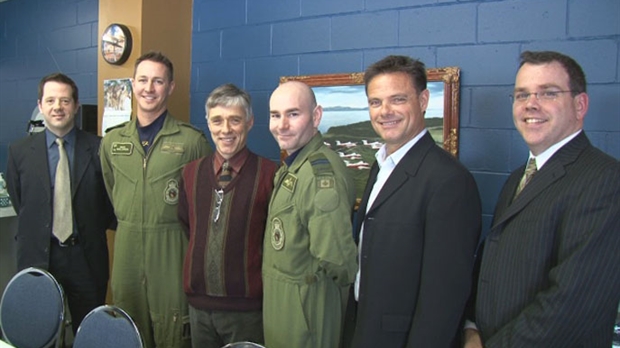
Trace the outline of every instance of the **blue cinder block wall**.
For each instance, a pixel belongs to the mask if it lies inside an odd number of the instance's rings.
[[[252,93],[256,123],[248,141],[250,148],[273,159],[278,160],[278,148],[268,129],[268,99],[280,76],[353,72],[363,71],[367,66],[389,54],[404,54],[421,59],[429,67],[457,66],[461,68],[460,123],[460,159],[474,174],[482,196],[485,233],[489,226],[497,196],[510,171],[527,161],[528,149],[513,126],[511,103],[508,96],[512,91],[520,52],[527,50],[557,50],[573,56],[582,66],[587,74],[591,103],[584,127],[593,144],[616,158],[620,158],[620,0],[508,0],[504,1],[398,0],[260,0],[194,0],[191,122],[206,130],[204,102],[208,92],[222,83],[233,82]]]
[[[428,67],[459,66],[461,70],[460,121],[460,159],[475,175],[481,192],[485,224],[487,229],[498,193],[509,172],[526,161],[527,148],[512,124],[509,96],[512,89],[520,52],[524,50],[558,50],[575,57],[584,68],[588,78],[591,103],[584,128],[595,145],[616,158],[620,157],[620,1],[616,0],[242,0],[194,0],[192,49],[191,122],[205,130],[204,101],[209,91],[223,83],[232,82],[248,90],[253,97],[256,120],[249,138],[249,147],[259,153],[277,161],[279,150],[268,130],[268,99],[280,76],[289,75],[358,72],[387,54],[405,54],[421,59]],[[0,171],[5,171],[7,145],[25,134],[26,124],[36,103],[36,85],[43,75],[60,69],[76,80],[80,88],[82,103],[97,103],[97,54],[98,0],[10,0],[0,3]]]
[[[4,172],[6,167],[8,144],[26,135],[27,125],[37,101],[37,89],[39,80],[47,74],[60,71],[70,76],[78,84],[81,104],[97,104],[98,4],[98,0],[9,0],[0,4],[0,171]]]

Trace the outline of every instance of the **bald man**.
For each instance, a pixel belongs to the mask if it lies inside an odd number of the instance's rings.
[[[305,84],[298,82],[288,82],[279,86],[273,93],[270,100],[270,130],[281,148],[287,155],[282,166],[276,174],[264,239],[263,272],[264,293],[263,314],[266,346],[272,348],[288,347],[307,348],[339,346],[343,314],[349,286],[354,280],[357,271],[356,258],[356,247],[352,238],[351,215],[355,198],[354,185],[338,155],[324,145],[322,137],[317,128],[321,120],[322,108],[317,104],[313,91]]]

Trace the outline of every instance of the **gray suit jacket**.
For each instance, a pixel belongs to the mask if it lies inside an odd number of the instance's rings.
[[[12,202],[18,216],[18,225],[16,237],[17,249],[17,265],[19,270],[30,266],[49,269],[49,259],[52,225],[53,194],[50,181],[45,132],[41,132],[19,140],[10,146],[7,168],[7,187]],[[73,210],[80,240],[89,266],[99,286],[103,286],[107,283],[109,271],[106,230],[114,220],[113,211],[104,186],[98,153],[100,138],[76,128],[76,142],[72,172],[72,196]]]
[[[498,347],[610,347],[614,322],[620,297],[620,163],[592,146],[583,131],[554,154],[513,202],[512,197],[525,168],[518,168],[507,180],[497,203],[493,225],[485,243],[478,283],[475,319],[487,348]]]

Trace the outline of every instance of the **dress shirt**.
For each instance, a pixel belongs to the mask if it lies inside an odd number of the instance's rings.
[[[546,150],[537,156],[535,156],[537,169],[539,172],[543,166],[557,151],[574,138],[582,131],[581,129],[576,132],[570,135],[559,142],[551,146]],[[529,158],[534,157],[530,150]]]
[[[57,166],[59,159],[59,148],[55,141],[59,137],[46,128],[45,132],[46,134],[46,138],[47,154],[51,184],[52,190],[54,186]],[[68,157],[71,179],[73,179],[73,167],[76,138],[76,132],[74,127],[70,132],[63,137],[61,137],[64,141],[64,146]]]
[[[234,155],[228,160],[229,165],[231,169],[231,178],[235,178],[239,173],[249,155],[249,150],[246,146]],[[219,152],[215,151],[213,161],[213,167],[215,172],[216,178],[221,174],[223,164],[226,160]]]

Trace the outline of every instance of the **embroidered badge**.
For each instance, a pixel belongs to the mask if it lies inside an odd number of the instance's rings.
[[[132,154],[133,150],[133,143],[127,142],[114,142],[112,143],[111,154],[114,155],[123,155],[128,156]]]
[[[282,183],[282,187],[289,191],[289,192],[294,193],[295,188],[297,180],[296,176],[288,172]]]
[[[316,178],[317,185],[317,189],[323,189],[334,188],[335,184],[334,179],[332,176],[320,176]]]
[[[161,147],[161,153],[179,154],[183,154],[185,150],[184,148],[184,144],[182,143],[164,142],[162,146]]]
[[[272,224],[271,241],[272,245],[275,250],[281,250],[284,246],[285,238],[285,234],[283,228],[283,224],[281,219],[276,217],[272,219]]]
[[[164,191],[164,199],[165,203],[172,205],[176,204],[178,203],[179,195],[178,181],[175,179],[171,179],[166,183],[166,187]]]

